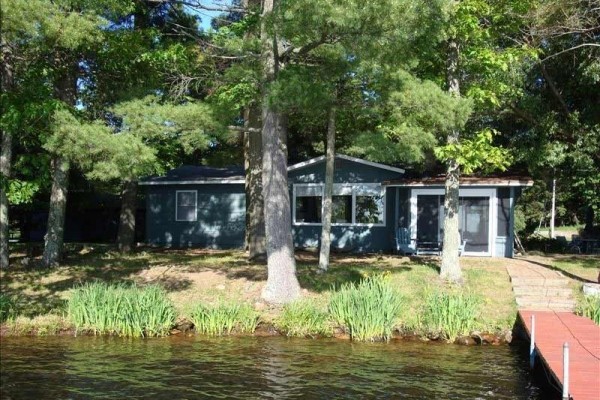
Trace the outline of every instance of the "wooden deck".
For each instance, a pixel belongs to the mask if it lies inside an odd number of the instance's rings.
[[[569,385],[569,394],[573,400],[600,400],[600,327],[596,325],[589,319],[578,316],[568,312],[536,311],[520,310],[519,316],[531,338],[531,315],[535,313],[535,340],[537,355],[548,367],[557,382],[563,383],[563,343],[568,341],[570,354]]]

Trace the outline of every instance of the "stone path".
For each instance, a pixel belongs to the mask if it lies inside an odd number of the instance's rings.
[[[573,297],[573,292],[570,286],[570,280],[559,272],[541,266],[525,260],[512,260],[505,266],[510,277],[518,308],[522,310],[554,311],[561,312],[570,312],[574,311],[576,305],[576,301]]]

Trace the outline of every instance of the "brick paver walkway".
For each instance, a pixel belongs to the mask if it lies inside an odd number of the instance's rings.
[[[507,262],[506,268],[511,280],[518,308],[521,310],[533,310],[546,311],[569,312],[573,311],[576,305],[576,301],[573,297],[573,292],[570,286],[570,280],[559,272],[549,269],[526,260],[513,259]]]

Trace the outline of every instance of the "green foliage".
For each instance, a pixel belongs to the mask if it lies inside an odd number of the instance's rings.
[[[249,304],[231,303],[220,303],[216,305],[208,306],[200,304],[195,307],[191,313],[191,320],[195,326],[196,332],[203,334],[214,336],[232,334],[233,332],[244,333],[253,333],[258,325],[259,316]]]
[[[460,335],[466,335],[476,328],[479,315],[479,307],[481,303],[477,297],[469,293],[458,290],[444,290],[430,293],[427,295],[420,318],[420,322],[424,330],[430,334],[441,335],[452,342]]]
[[[174,324],[175,318],[175,310],[164,289],[158,286],[139,287],[134,285],[111,285],[104,283],[90,283],[82,286],[74,290],[68,302],[68,317],[77,330],[89,330],[97,334],[115,334],[121,336],[146,337],[167,335]]]
[[[423,81],[412,76],[406,71],[397,72],[395,79],[397,90],[392,91],[389,95],[386,105],[390,115],[383,123],[378,126],[375,134],[367,133],[360,135],[355,145],[351,147],[350,152],[356,154],[366,154],[369,158],[384,162],[396,161],[400,160],[411,163],[422,162],[426,151],[430,151],[441,138],[453,131],[462,129],[466,123],[471,113],[471,100],[455,97],[444,91],[432,81]]]
[[[17,179],[9,179],[7,186],[7,191],[6,191],[9,203],[14,205],[25,204],[31,202],[32,198],[38,191],[40,187],[39,182],[33,182],[25,181]]]
[[[580,300],[577,307],[577,312],[578,314],[591,319],[596,325],[600,325],[600,295],[592,295],[588,296],[583,296]]]
[[[0,292],[0,323],[5,321],[10,318],[15,317],[17,314],[16,303],[12,297]]]
[[[332,294],[329,305],[329,311],[335,321],[347,330],[353,340],[364,341],[371,340],[388,340],[391,336],[394,325],[402,306],[402,300],[384,275],[374,275],[365,279],[358,284],[348,283],[343,285]]]
[[[331,336],[332,332],[331,326],[329,322],[327,313],[316,304],[313,300],[306,299],[293,302],[285,305],[280,316],[276,320],[274,325],[288,336],[304,337],[323,336]]]
[[[491,129],[484,129],[476,134],[473,138],[462,139],[458,142],[436,147],[434,150],[435,155],[440,161],[445,162],[452,159],[456,160],[465,174],[471,174],[477,170],[482,170],[485,172],[490,172],[495,169],[505,171],[512,161],[512,158],[507,149],[495,146],[492,143],[493,135],[499,133]]]

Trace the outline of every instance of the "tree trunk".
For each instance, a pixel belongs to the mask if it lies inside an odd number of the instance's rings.
[[[3,129],[2,133],[0,155],[0,240],[0,268],[7,268],[9,265],[9,205],[6,191],[7,191],[11,172],[12,152],[12,137],[10,133]]]
[[[285,117],[275,109],[269,98],[269,86],[275,79],[278,71],[277,48],[277,41],[274,33],[269,32],[267,24],[274,7],[274,0],[264,0],[261,22],[261,33],[263,72],[262,103],[262,132],[263,166],[262,173],[265,221],[265,230],[267,242],[267,260],[268,276],[267,283],[262,293],[262,298],[271,303],[281,304],[290,302],[300,297],[300,287],[297,279],[291,228],[291,215],[287,173],[287,147],[286,138],[287,130]]]
[[[43,256],[43,266],[50,267],[57,265],[60,261],[62,256],[64,236],[64,228],[68,188],[69,168],[69,161],[60,156],[54,155],[51,160],[51,170],[52,182],[47,230],[45,238],[45,246]]]
[[[49,207],[49,212],[43,257],[42,262],[45,267],[49,267],[57,265],[60,261],[62,257],[64,240],[64,230],[68,187],[70,163],[67,159],[58,154],[52,154],[50,172],[51,172],[52,184]],[[68,106],[73,107],[76,101],[78,61],[67,58],[67,60],[61,59],[58,53],[55,62],[58,69],[62,69],[62,76],[56,81],[55,88],[55,96]]]
[[[12,162],[12,133],[2,129],[1,134],[0,163],[0,268],[7,268],[9,265],[9,206],[7,192],[11,172]],[[2,77],[1,81],[3,93],[10,93],[13,85],[13,75],[10,48],[3,38],[1,42],[2,58]]]
[[[127,253],[131,252],[134,243],[135,235],[137,200],[137,181],[132,179],[124,181],[121,196],[121,206],[119,224],[117,238],[117,244],[118,250],[122,253]]]
[[[264,209],[264,203],[262,191],[262,142],[260,133],[252,132],[246,130],[244,134],[245,177],[246,209],[246,230],[245,241],[249,259],[252,260],[266,255],[265,240]],[[245,128],[254,128],[258,125],[257,110],[248,106],[244,111]]]
[[[322,271],[328,271],[330,253],[331,239],[332,198],[333,194],[334,167],[335,161],[335,132],[336,126],[335,124],[336,110],[335,106],[331,106],[329,112],[327,133],[326,168],[324,194],[323,201],[322,231],[321,236],[321,243],[319,261],[319,269]]]
[[[462,282],[462,274],[459,262],[459,256],[458,252],[461,239],[459,229],[459,220],[458,216],[459,208],[459,187],[460,167],[456,159],[451,159],[447,161],[446,170],[444,210],[445,208],[443,241],[443,246],[440,275],[442,279],[456,283]],[[460,96],[460,91],[458,71],[459,48],[456,40],[450,40],[448,44],[447,80],[450,93],[456,96]],[[459,131],[456,130],[448,135],[447,144],[457,144],[459,141]]]

